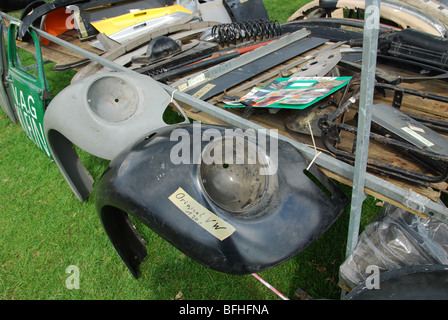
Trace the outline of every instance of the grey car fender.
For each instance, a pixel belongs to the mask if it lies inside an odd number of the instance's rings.
[[[167,125],[163,119],[164,112],[170,103],[171,96],[154,80],[147,76],[136,74],[131,75],[124,72],[107,72],[96,74],[74,83],[62,90],[50,103],[45,113],[44,122],[44,131],[56,163],[62,174],[80,201],[84,201],[92,191],[94,181],[77,154],[74,145],[94,156],[107,160],[111,160],[124,148],[147,132]],[[187,117],[183,114],[185,121],[189,121]]]

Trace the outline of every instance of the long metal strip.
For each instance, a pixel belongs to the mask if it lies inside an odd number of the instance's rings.
[[[299,65],[317,57],[319,55],[330,51],[340,46],[346,42],[336,42],[338,43],[331,44],[319,51],[308,55],[296,61],[291,62],[284,66],[282,66],[282,70],[288,70],[298,66]],[[237,91],[242,91],[246,90],[251,89],[259,83],[261,83],[279,74],[278,69],[273,71],[264,73],[260,75],[256,78],[239,86]],[[232,97],[233,91],[228,91],[227,94]]]
[[[371,174],[367,173],[365,176],[365,187],[392,200],[420,213],[434,218],[443,222],[448,223],[448,209],[443,205],[433,201],[426,197],[417,194],[411,190],[404,189]],[[210,104],[162,83],[155,82],[167,91],[175,99],[218,118],[232,125],[243,128],[263,129],[269,131],[268,129],[223,109]],[[115,71],[128,72],[134,72],[132,70],[108,60],[59,38],[31,26],[37,33],[53,42],[84,56],[87,58]],[[321,153],[315,160],[315,164],[332,172],[340,176],[352,180],[355,172],[354,167],[328,155]],[[282,135],[278,135],[280,139],[287,141],[293,145],[307,157],[312,160],[315,155],[315,150],[295,140]],[[16,21],[18,20],[0,11],[0,15],[6,19]]]
[[[213,80],[222,75],[248,64],[295,42],[303,39],[310,34],[304,29],[302,29],[290,34],[285,35],[274,41],[269,43],[264,46],[230,61],[228,61],[208,69],[205,71],[200,72],[179,80],[172,84],[171,86],[180,90],[183,91],[189,90],[209,81]]]
[[[328,40],[315,37],[311,37],[291,44],[236,69],[228,72],[216,78],[215,79],[186,92],[202,100],[206,100],[255,76],[293,58],[318,46],[323,44]]]

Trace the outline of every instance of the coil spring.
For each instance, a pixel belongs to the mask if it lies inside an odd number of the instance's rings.
[[[261,40],[266,37],[266,39],[282,35],[281,28],[278,20],[271,21],[267,19],[258,19],[256,20],[252,20],[240,22],[226,23],[213,26],[211,30],[211,35],[215,41],[222,45],[236,44],[238,41]]]
[[[161,67],[153,69],[152,69],[144,73],[147,75],[151,76],[151,77],[159,75],[164,73],[168,71],[166,68]]]

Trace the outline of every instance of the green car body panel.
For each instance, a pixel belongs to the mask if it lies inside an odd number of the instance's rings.
[[[32,74],[22,66],[17,54],[17,48],[15,44],[16,33],[18,25],[12,21],[8,30],[8,52],[9,78],[11,93],[17,116],[23,129],[29,138],[43,151],[52,159],[52,156],[45,137],[43,125],[44,113],[50,101],[49,88],[45,74],[43,61],[38,36],[32,29],[28,30],[35,45],[36,68],[37,74]]]

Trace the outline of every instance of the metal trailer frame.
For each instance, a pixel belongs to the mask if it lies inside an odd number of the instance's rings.
[[[366,172],[367,153],[369,141],[370,125],[375,75],[378,36],[380,0],[366,0],[366,14],[363,41],[364,45],[361,80],[360,104],[358,125],[359,131],[356,149],[362,151],[357,153],[354,167],[329,155],[321,154],[315,158],[315,149],[280,134],[279,138],[289,142],[304,154],[308,159],[314,159],[315,164],[345,178],[353,181],[353,191],[352,195],[346,255],[349,256],[356,246],[358,239],[362,205],[366,197],[365,187],[422,215],[431,217],[443,222],[448,223],[448,208],[440,202],[436,202],[411,190],[407,190]],[[167,85],[160,83],[161,87],[167,91],[173,98],[220,119],[231,125],[244,129],[251,128],[256,130],[261,129],[271,131],[264,127],[178,90]],[[54,42],[114,71],[135,72],[131,70],[38,29],[30,26],[40,35]],[[2,17],[9,20],[18,20],[6,14],[0,11]]]

